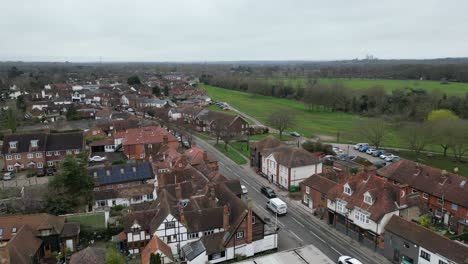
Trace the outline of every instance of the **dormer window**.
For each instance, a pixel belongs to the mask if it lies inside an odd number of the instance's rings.
[[[124,174],[124,169],[122,167],[120,170],[121,174]]]
[[[364,202],[370,205],[372,205],[374,201],[373,200],[372,196],[367,192],[364,194]]]
[[[110,176],[110,171],[108,170],[106,170],[106,175],[109,176]]]
[[[93,173],[93,177],[96,178],[97,178],[97,172],[95,170]]]
[[[38,140],[32,140],[30,141],[31,147],[35,148],[38,147]]]
[[[132,167],[133,172],[135,173],[136,171],[136,167]]]
[[[13,141],[9,142],[9,144],[11,149],[16,149],[17,147],[17,143],[19,142],[15,141]]]
[[[345,184],[344,187],[344,193],[348,194],[346,195],[350,195],[352,194],[352,190],[350,186],[348,185],[350,184]]]

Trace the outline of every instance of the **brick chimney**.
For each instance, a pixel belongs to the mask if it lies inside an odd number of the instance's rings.
[[[398,203],[400,207],[402,207],[406,206],[406,198],[408,194],[407,194],[406,190],[408,186],[407,184],[402,184],[404,185],[400,185],[397,187],[399,191]]]
[[[252,210],[250,207],[248,210],[247,218],[246,241],[247,243],[251,243],[252,241],[253,233],[252,235],[253,229],[252,217],[253,218]]]
[[[229,207],[227,206],[229,205],[224,205],[223,210],[223,229],[226,231],[229,227],[230,211]]]
[[[163,142],[166,146],[168,143],[168,136],[167,135],[163,135]]]
[[[176,185],[175,190],[176,199],[179,200],[183,199],[182,198],[182,192],[180,183]]]

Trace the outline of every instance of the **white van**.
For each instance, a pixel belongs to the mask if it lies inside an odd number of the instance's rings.
[[[280,215],[286,215],[287,213],[287,204],[280,199],[278,198],[271,198],[267,203],[267,209],[271,210],[272,212],[277,214]]]

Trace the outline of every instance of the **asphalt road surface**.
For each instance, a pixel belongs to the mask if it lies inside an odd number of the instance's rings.
[[[294,248],[310,244],[315,246],[331,259],[335,261],[342,255],[348,255],[356,258],[365,263],[390,263],[384,257],[361,245],[357,242],[333,229],[327,226],[327,224],[313,216],[300,207],[297,202],[287,199],[287,194],[277,193],[282,200],[288,203],[288,215],[277,218],[277,222],[280,229],[278,243],[278,250],[282,250]],[[240,166],[236,164],[217,150],[210,144],[202,140],[195,138],[196,145],[210,153],[218,162],[221,173],[231,179],[240,179],[242,185],[246,186],[248,190],[247,196],[252,199],[256,213],[265,218],[270,218],[272,222],[276,220],[275,215],[266,210],[266,203],[268,199],[260,193],[260,187],[267,182],[246,166]]]

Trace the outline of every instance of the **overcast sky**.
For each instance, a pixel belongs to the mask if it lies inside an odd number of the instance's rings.
[[[381,58],[419,58],[468,57],[468,1],[464,0],[400,0],[377,1],[371,0],[314,1],[310,0],[202,0],[194,1],[163,0],[81,0],[77,1],[57,0],[2,0],[0,7],[0,60],[59,61],[99,61],[100,56],[103,61],[212,61],[235,60],[328,60],[362,58],[368,53]]]

